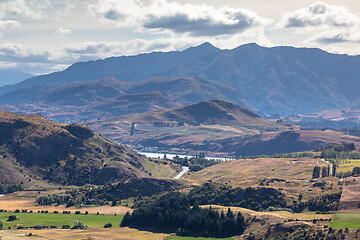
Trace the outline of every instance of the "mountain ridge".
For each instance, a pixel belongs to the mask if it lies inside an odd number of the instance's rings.
[[[22,88],[28,88],[44,84],[47,84],[59,82],[64,83],[82,80],[88,80],[107,77],[115,77],[119,80],[139,80],[151,76],[148,74],[153,74],[194,58],[209,54],[209,52],[219,51],[220,50],[209,43],[204,43],[204,44],[186,49],[182,51],[162,52],[158,52],[146,53],[133,56],[127,56],[113,57],[92,61],[75,63],[65,70],[35,77],[28,79],[20,83],[9,86],[0,87],[0,94],[2,94]],[[148,65],[143,65],[139,67],[141,61],[145,61]],[[117,74],[115,69],[122,69]],[[129,63],[125,62],[129,59]]]
[[[306,114],[331,109],[354,108],[358,107],[360,100],[360,96],[357,91],[360,87],[360,82],[356,80],[360,75],[360,56],[353,56],[334,54],[315,48],[299,48],[286,46],[268,47],[263,47],[254,43],[242,45],[230,50],[221,50],[207,43],[206,43],[200,46],[177,52],[156,52],[131,56],[114,57],[109,59],[74,64],[65,71],[37,77],[15,85],[0,88],[0,94],[24,87],[40,84],[59,81],[63,84],[68,82],[90,80],[89,78],[110,77],[127,82],[137,82],[149,77],[156,78],[167,77],[169,82],[171,77],[178,77],[200,79],[205,79],[215,86],[215,82],[234,90],[240,98],[227,99],[243,106],[245,100],[252,109],[269,114]],[[215,94],[217,89],[213,87],[208,95]],[[194,97],[193,104],[197,95],[193,95],[188,98]],[[4,94],[1,99],[6,99]],[[29,86],[28,82],[32,82]]]

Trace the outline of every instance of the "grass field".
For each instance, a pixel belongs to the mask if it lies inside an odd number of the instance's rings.
[[[3,229],[8,229],[9,227],[14,228],[15,225],[22,224],[24,228],[37,225],[56,226],[60,228],[64,225],[73,225],[73,221],[77,220],[81,222],[90,228],[99,228],[103,227],[107,223],[111,223],[114,227],[118,227],[123,217],[124,216],[104,215],[90,215],[60,214],[56,214],[50,213],[46,214],[34,213],[0,213],[0,220],[3,224]],[[21,219],[17,221],[8,222],[7,220],[10,215],[15,215]]]
[[[331,227],[335,229],[343,229],[347,228],[352,229],[360,229],[360,213],[337,213],[339,214],[335,214],[335,215],[332,222],[329,225],[329,227]]]
[[[339,163],[339,165],[336,170],[338,174],[343,173],[351,172],[352,171],[354,167],[360,167],[360,160],[349,160],[345,159],[347,160],[339,160],[338,165]]]
[[[55,229],[47,229],[35,230],[31,229],[27,230],[21,230],[17,232],[25,234],[30,232],[39,236],[45,237],[45,239],[64,240],[70,240],[68,239],[76,240],[95,239],[127,240],[162,240],[170,234],[154,233],[145,231],[141,231],[125,227],[123,228],[115,227],[117,228],[93,228],[85,230]],[[35,239],[32,237],[28,237],[24,239]],[[6,238],[9,239],[19,239],[17,238]]]
[[[211,238],[195,237],[188,237],[174,236],[170,236],[168,237],[167,237],[163,240],[237,240],[234,238]]]
[[[317,214],[314,212],[293,213],[286,211],[280,211],[262,212],[254,211],[249,209],[238,207],[230,207],[231,210],[235,213],[240,212],[243,214],[245,213],[251,215],[249,216],[266,217],[271,216],[275,217],[280,218],[283,220],[292,219],[306,220],[321,219],[329,219],[333,218],[333,214]],[[227,211],[229,207],[227,206],[212,205],[211,204],[212,209],[220,211],[225,212]],[[203,205],[200,207],[205,208],[207,208],[211,205]]]

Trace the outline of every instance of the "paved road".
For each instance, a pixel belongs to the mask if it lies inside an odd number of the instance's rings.
[[[189,167],[183,166],[182,165],[182,170],[178,175],[173,178],[176,179],[180,179],[185,173],[189,171]]]

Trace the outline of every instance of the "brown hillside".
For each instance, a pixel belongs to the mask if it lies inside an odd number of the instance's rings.
[[[258,127],[262,127],[283,128],[283,126],[265,119],[248,109],[222,99],[213,99],[194,104],[180,107],[173,109],[156,111],[139,114],[118,117],[106,119],[102,122],[112,123],[110,122],[128,122],[130,121],[145,124],[152,124],[157,121],[170,122],[182,122],[191,125],[197,125],[201,124],[208,125],[218,124],[223,125],[239,126]]]
[[[128,94],[109,99],[90,106],[84,109],[84,113],[82,115],[88,114],[90,116],[97,114],[103,117],[106,116],[119,116],[134,113],[140,113],[152,111],[165,109],[169,109],[181,106],[181,104],[175,102],[160,91],[155,91],[151,92],[135,94]],[[87,115],[86,118],[90,118]]]
[[[82,106],[97,102],[102,101],[109,98],[113,98],[123,94],[122,92],[116,89],[113,86],[105,84],[110,81],[106,81],[104,80],[105,83],[101,83],[96,81],[91,82],[71,84],[71,85],[51,91],[44,96],[37,100],[43,104],[57,105]]]
[[[257,135],[264,132],[289,129],[289,126],[270,121],[262,118],[252,111],[248,109],[221,99],[214,99],[199,103],[168,110],[162,110],[150,112],[103,119],[103,120],[87,122],[86,124],[92,129],[120,142],[135,147],[139,146],[176,151],[186,151],[190,153],[198,151],[207,152],[212,155],[217,154],[224,155],[228,155],[231,153],[223,151],[225,147],[218,144],[213,145],[212,143],[217,140],[226,139],[230,137],[241,137]]]
[[[46,179],[54,183],[81,185],[89,183],[100,183],[124,180],[133,177],[144,177],[149,175],[142,164],[147,160],[134,152],[93,132],[85,126],[79,125],[65,125],[50,121],[39,115],[23,115],[0,111],[0,160],[2,167],[0,170],[2,177],[1,181],[7,181],[18,182],[22,181],[25,176],[30,182],[36,175],[37,180]]]

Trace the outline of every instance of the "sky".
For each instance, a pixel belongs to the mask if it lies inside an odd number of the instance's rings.
[[[131,55],[154,51],[165,51],[182,50],[208,41],[220,49],[231,49],[243,44],[254,42],[264,47],[281,46],[310,47],[320,48],[333,53],[355,55],[360,54],[360,7],[359,0],[329,0],[319,1],[297,0],[195,0],[191,1],[179,0],[15,0],[0,0],[0,69],[28,72],[35,74],[42,74],[62,70],[75,62],[93,60],[114,56]]]

